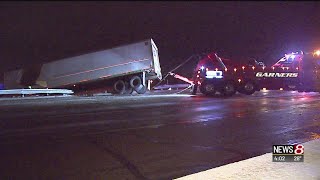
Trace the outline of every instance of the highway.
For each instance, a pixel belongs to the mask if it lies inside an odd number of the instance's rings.
[[[182,94],[174,94],[174,90],[163,93],[155,92],[144,95],[118,96],[72,96],[0,98],[0,150],[1,156],[0,167],[0,179],[172,179],[257,156],[270,152],[273,144],[284,144],[301,143],[320,138],[320,93],[304,93],[280,91],[261,91],[249,96],[237,94],[233,97],[207,97],[199,95],[193,96],[186,93]]]

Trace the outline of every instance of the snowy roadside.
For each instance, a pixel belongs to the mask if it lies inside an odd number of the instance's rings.
[[[176,180],[186,180],[207,179],[205,180],[222,179],[315,179],[320,180],[320,139],[318,139],[303,143],[305,152],[304,154],[305,158],[303,163],[295,162],[272,162],[272,153],[269,153],[242,161],[233,163],[190,175],[179,178]]]

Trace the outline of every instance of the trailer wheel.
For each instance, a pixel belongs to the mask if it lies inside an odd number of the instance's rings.
[[[129,82],[125,82],[125,90],[124,94],[132,94],[134,89],[130,86]]]
[[[135,89],[139,88],[140,86],[141,84],[142,86],[142,81],[140,77],[138,76],[134,76],[130,79],[130,83],[129,81],[131,87]]]
[[[223,89],[222,91],[223,95],[227,96],[231,96],[235,94],[236,93],[236,89],[235,84],[231,82],[228,82],[224,84]]]
[[[211,96],[215,95],[216,91],[216,90],[215,86],[211,83],[203,82],[200,87],[200,91],[202,94]]]
[[[240,92],[244,94],[249,95],[253,94],[256,90],[256,86],[254,82],[250,81],[248,81],[240,88],[242,89],[238,92]]]
[[[144,87],[142,84],[137,88],[135,90],[138,94],[142,94],[146,93],[147,89],[145,85]]]
[[[116,94],[124,94],[126,90],[125,83],[123,80],[119,80],[115,82],[113,88]]]

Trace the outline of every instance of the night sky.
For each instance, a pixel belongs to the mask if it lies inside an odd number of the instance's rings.
[[[177,1],[173,2],[149,2],[145,1],[139,2],[70,2],[0,2],[0,44],[1,64],[0,71],[10,70],[30,64],[52,61],[105,49],[150,38],[153,38],[159,49],[160,62],[164,73],[182,62],[193,54],[215,50],[220,56],[237,60],[243,60],[251,56],[270,64],[273,63],[285,53],[300,50],[311,50],[320,47],[320,3],[315,1],[305,2],[255,2],[251,1],[245,2],[212,2],[208,1],[198,2]]]

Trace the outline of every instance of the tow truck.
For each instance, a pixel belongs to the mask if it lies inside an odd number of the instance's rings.
[[[192,94],[196,94],[198,89],[199,89],[202,94],[209,96],[215,95],[218,92],[226,96],[231,96],[238,92],[242,94],[251,95],[257,91],[269,89],[270,90],[295,90],[299,92],[320,92],[320,49],[311,53],[301,51],[283,55],[276,63],[269,67],[266,67],[263,62],[259,62],[253,59],[246,64],[235,63],[234,61],[220,57],[214,52],[208,54],[199,61],[195,70],[194,75],[191,80],[180,75],[170,72],[169,74],[190,84],[192,88]]]

